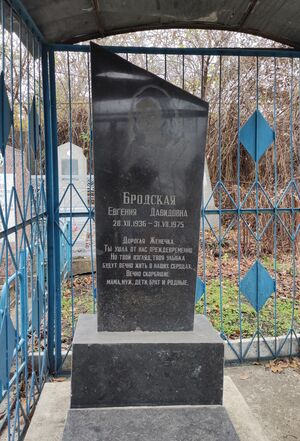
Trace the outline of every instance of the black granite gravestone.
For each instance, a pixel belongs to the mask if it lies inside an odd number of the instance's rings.
[[[93,138],[94,143],[98,322],[95,316],[87,314],[79,318],[73,342],[72,358],[71,405],[63,437],[63,441],[132,441],[136,440],[163,441],[239,441],[222,403],[224,348],[223,342],[204,316],[197,316],[194,327],[194,304],[205,143],[208,107],[206,103],[176,87],[96,45],[92,45]]]
[[[208,108],[207,103],[92,43],[92,77],[96,231],[98,308],[98,330],[119,331],[143,330],[148,331],[177,331],[193,329],[200,214]]]

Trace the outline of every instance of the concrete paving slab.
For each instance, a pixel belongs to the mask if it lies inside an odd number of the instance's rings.
[[[70,403],[70,380],[60,382],[46,383],[26,436],[25,441],[61,441],[65,422]],[[271,441],[269,438],[265,437],[256,418],[255,418],[240,392],[229,377],[225,377],[224,386],[224,404],[234,426],[241,441],[247,441],[251,440],[260,441]]]
[[[252,413],[247,403],[230,377],[226,376],[224,379],[224,405],[235,429],[239,436],[241,441],[255,440],[256,441],[269,441],[257,420]]]
[[[59,382],[49,382],[45,384],[40,398],[35,411],[25,438],[26,441],[61,441],[67,414],[70,404],[70,380]]]
[[[246,365],[234,367],[229,367],[225,369],[225,375],[229,375],[248,405],[265,433],[268,434],[269,441],[300,441],[300,424],[299,420],[300,410],[300,374],[290,368],[286,369],[281,373],[273,373],[263,365]],[[225,392],[225,401],[228,396]]]

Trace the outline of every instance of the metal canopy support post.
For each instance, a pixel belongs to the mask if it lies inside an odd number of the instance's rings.
[[[46,181],[47,203],[47,255],[48,264],[47,268],[48,272],[48,351],[49,367],[52,372],[55,368],[54,349],[54,316],[55,304],[54,300],[55,286],[55,280],[53,276],[55,267],[54,250],[55,243],[54,240],[54,230],[53,187],[53,171],[52,148],[51,125],[50,96],[49,97],[48,52],[46,46],[43,46],[42,53],[42,64],[43,84],[44,106],[45,134],[45,147],[46,169]]]
[[[55,56],[54,52],[50,50],[49,53],[49,63],[50,97],[51,121],[52,143],[52,164],[53,188],[52,195],[53,199],[54,233],[54,253],[55,267],[52,276],[56,280],[54,281],[55,287],[55,314],[54,318],[55,322],[54,326],[55,328],[55,371],[58,371],[61,365],[61,291],[60,268],[60,253],[59,214],[59,192],[58,175],[57,134],[57,123],[56,100],[55,66]]]
[[[49,52],[47,46],[43,46],[42,60],[43,64],[43,80],[44,102],[45,132],[45,151],[46,161],[47,203],[48,221],[47,225],[48,243],[48,278],[49,282],[48,305],[48,341],[49,367],[51,372],[55,372],[59,369],[61,362],[61,307],[60,274],[59,237],[58,224],[59,223],[58,212],[59,201],[58,198],[58,174],[57,151],[56,99],[55,86],[55,77],[54,56],[53,52]]]

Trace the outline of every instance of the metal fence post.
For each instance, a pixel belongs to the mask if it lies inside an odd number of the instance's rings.
[[[21,251],[20,252],[20,257],[19,270],[21,278],[20,285],[20,295],[21,317],[21,335],[24,340],[24,353],[27,358],[27,341],[28,319],[28,304],[27,306],[28,298],[27,285],[28,281],[27,276],[27,253],[26,249]]]
[[[55,330],[54,326],[55,320],[55,278],[53,277],[55,270],[55,254],[54,249],[55,245],[54,236],[54,211],[53,188],[53,160],[52,149],[51,126],[51,114],[49,88],[49,78],[48,71],[49,67],[48,60],[48,50],[46,46],[43,46],[42,51],[42,63],[43,85],[44,109],[45,145],[46,182],[46,193],[47,197],[46,201],[47,205],[47,259],[48,263],[47,267],[48,273],[48,350],[49,368],[51,372],[55,371],[55,349],[54,345],[55,337]]]
[[[54,249],[55,271],[52,275],[55,279],[55,370],[58,371],[61,366],[62,357],[61,350],[61,288],[60,265],[60,240],[59,217],[59,185],[58,174],[57,129],[56,93],[55,68],[55,54],[53,50],[49,50],[49,75],[51,114],[52,154],[52,167],[53,187],[53,191],[52,195],[53,199],[54,232]]]
[[[59,369],[61,362],[61,302],[60,279],[60,255],[59,221],[58,210],[59,206],[58,185],[57,139],[56,110],[55,75],[54,57],[53,52],[49,52],[45,45],[43,48],[43,80],[44,102],[45,128],[45,147],[46,169],[47,207],[48,216],[47,229],[48,239],[47,243],[48,259],[48,341],[49,365],[50,369],[53,373]]]

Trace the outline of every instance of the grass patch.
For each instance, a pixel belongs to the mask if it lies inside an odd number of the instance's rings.
[[[239,325],[240,321],[239,311],[238,288],[231,280],[225,278],[222,282],[222,308],[220,304],[220,284],[219,279],[213,279],[207,283],[206,290],[206,313],[215,328],[220,331],[222,330],[229,338],[236,338],[240,337],[240,329]],[[291,326],[292,310],[293,301],[289,298],[277,298],[276,331],[276,335],[285,335]],[[251,305],[241,293],[240,297],[241,301],[240,307],[242,328],[242,338],[252,337],[257,328],[257,314]],[[265,336],[275,336],[274,297],[274,293],[268,300],[259,313],[259,323],[260,329]],[[204,297],[196,304],[196,313],[204,313]],[[298,331],[300,327],[299,318],[299,308],[295,312],[295,316],[298,321],[296,324]]]
[[[92,293],[92,289],[90,277],[83,277],[85,278],[75,277],[72,290],[70,280],[63,285],[62,296],[62,323],[63,335],[62,342],[67,346],[72,342],[73,326],[75,327],[79,314],[90,313],[94,313],[94,303]],[[74,318],[72,321],[72,315]]]
[[[228,278],[224,278],[222,282],[222,309],[220,306],[220,282],[218,278],[214,278],[207,282],[206,291],[206,313],[215,328],[220,331],[222,330],[228,338],[235,339],[240,338],[240,320],[239,309],[238,288],[236,282]],[[76,276],[72,284],[70,280],[64,283],[62,289],[62,329],[63,335],[62,342],[65,347],[69,346],[72,340],[72,327],[76,325],[79,313],[94,313],[94,303],[92,293],[92,276]],[[277,298],[276,335],[286,335],[291,326],[293,303],[290,293],[286,295],[282,293],[278,293]],[[251,338],[257,329],[257,316],[255,311],[246,299],[241,292],[240,299],[240,307],[243,338]],[[274,297],[274,293],[268,300],[259,313],[259,326],[264,336],[275,336]],[[294,328],[298,333],[300,330],[300,310],[299,301],[295,300],[294,320]],[[204,297],[196,304],[196,313],[204,313]],[[72,309],[74,312],[74,321],[72,321]]]

